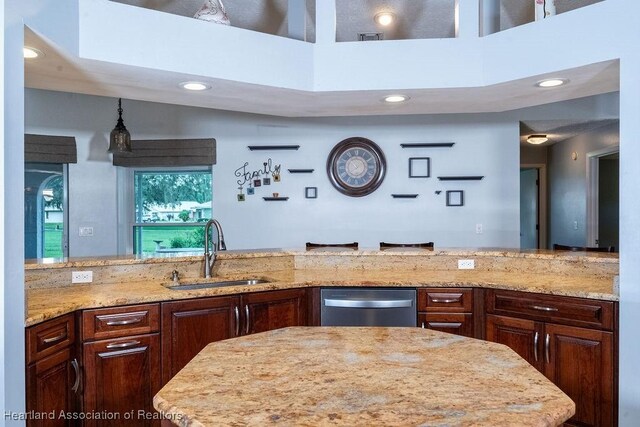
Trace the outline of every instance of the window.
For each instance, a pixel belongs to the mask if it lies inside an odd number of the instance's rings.
[[[202,253],[204,246],[204,225],[212,216],[212,177],[211,168],[204,170],[133,170],[134,215],[132,243],[134,254],[149,256],[158,256],[193,253]]]
[[[25,255],[25,259],[38,258],[61,258],[68,255],[67,222],[67,164],[26,162],[25,167]]]

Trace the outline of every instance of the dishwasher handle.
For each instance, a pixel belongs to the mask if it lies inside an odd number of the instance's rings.
[[[328,299],[329,298],[323,300],[326,307],[353,308],[396,308],[413,307],[415,302],[411,299],[385,300],[365,300],[343,299]]]

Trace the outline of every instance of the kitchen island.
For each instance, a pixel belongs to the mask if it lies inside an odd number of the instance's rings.
[[[544,376],[506,346],[418,328],[325,328],[293,327],[266,332],[210,344],[159,391],[154,400],[154,407],[175,424],[183,426],[254,425],[276,424],[293,425],[409,425],[540,426],[560,425],[575,413],[574,403]]]

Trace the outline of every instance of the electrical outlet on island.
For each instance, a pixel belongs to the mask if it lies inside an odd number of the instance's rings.
[[[458,260],[458,269],[474,269],[475,267],[475,261],[472,259],[468,259],[466,260]]]
[[[92,283],[93,279],[93,272],[91,271],[72,271],[72,284],[75,283]]]

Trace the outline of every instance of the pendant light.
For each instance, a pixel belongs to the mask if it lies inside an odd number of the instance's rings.
[[[119,115],[117,123],[115,127],[110,134],[110,143],[109,147],[108,152],[132,152],[131,143],[131,137],[123,122],[122,115],[123,110],[121,104],[121,98],[119,98],[118,105],[118,115]]]

